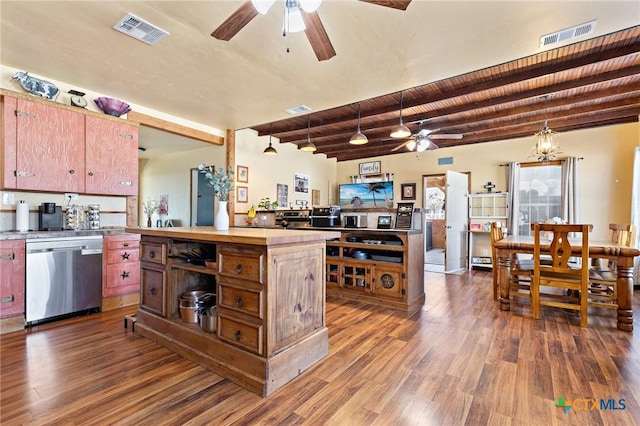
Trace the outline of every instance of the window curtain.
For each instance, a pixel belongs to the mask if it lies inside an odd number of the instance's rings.
[[[507,164],[506,171],[506,179],[508,191],[508,203],[509,207],[508,212],[508,233],[511,235],[518,235],[520,217],[519,213],[520,207],[519,185],[520,177],[520,163],[516,162]]]
[[[578,194],[579,190],[578,158],[574,157],[568,157],[562,161],[562,201],[561,199],[562,217],[569,223],[580,223],[579,212],[579,198]]]
[[[633,170],[632,193],[631,216],[631,222],[637,227],[636,236],[635,247],[640,249],[640,147],[636,147],[635,149]],[[640,285],[640,258],[636,257],[634,260],[634,269],[633,276],[635,285]]]

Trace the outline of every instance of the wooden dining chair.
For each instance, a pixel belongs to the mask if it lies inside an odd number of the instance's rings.
[[[510,279],[509,288],[510,296],[524,296],[528,297],[529,290],[533,268],[533,262],[528,260],[519,260],[515,255],[511,257],[510,268]],[[493,284],[493,294],[494,300],[498,300],[499,286],[498,280],[499,272],[497,252],[494,244],[505,237],[501,226],[496,222],[492,222],[490,228],[492,262]]]
[[[593,258],[591,266],[589,270],[589,279],[588,300],[589,306],[601,307],[611,309],[618,309],[617,301],[618,297],[617,284],[617,266],[615,260]],[[609,227],[611,231],[611,241],[615,243],[629,247],[633,246],[635,242],[635,235],[636,229],[635,225],[629,224],[610,224]]]
[[[578,224],[571,224],[567,225],[531,223],[534,236],[534,261],[533,279],[531,285],[532,309],[534,318],[539,319],[541,306],[549,306],[580,311],[580,327],[586,327],[587,323],[589,263],[588,249],[590,225]],[[551,234],[549,253],[551,260],[551,264],[542,263],[539,256],[543,253],[542,246],[548,244],[547,237],[541,235],[542,232]],[[572,253],[572,242],[569,234],[576,238],[581,237],[579,257]],[[563,289],[563,292],[541,292],[542,287],[554,289]],[[571,262],[572,258],[579,258],[579,263]]]

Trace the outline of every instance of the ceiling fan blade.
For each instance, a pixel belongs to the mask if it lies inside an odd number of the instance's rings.
[[[404,147],[412,141],[414,139],[410,139],[406,141],[392,149],[390,152],[394,152],[399,150]]]
[[[379,5],[392,8],[400,10],[406,10],[408,6],[411,2],[411,0],[359,0],[363,2]]]
[[[463,138],[463,134],[429,134],[428,137],[430,139],[458,139],[458,140]]]
[[[252,4],[251,0],[247,0],[234,12],[217,28],[210,35],[216,39],[228,41],[233,37],[255,17],[259,14]]]
[[[302,17],[306,27],[305,33],[318,60],[321,61],[327,60],[336,55],[336,53],[321,21],[319,15],[315,11],[310,13],[302,12]]]

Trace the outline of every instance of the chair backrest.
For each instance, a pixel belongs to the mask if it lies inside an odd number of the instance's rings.
[[[492,253],[492,260],[495,269],[497,266],[497,252],[494,246],[495,242],[496,242],[504,238],[504,234],[501,226],[498,226],[498,222],[492,222],[490,226],[491,249]]]
[[[632,224],[610,224],[609,228],[612,232],[612,237],[611,241],[615,243],[630,247],[632,247],[635,243],[636,227]]]
[[[587,271],[589,265],[588,260],[589,256],[588,251],[590,225],[578,224],[547,224],[533,223],[531,226],[533,230],[534,238],[534,268],[535,272],[542,271],[580,276]],[[549,253],[551,260],[550,264],[540,264],[541,246],[541,238],[546,236],[540,236],[543,233],[552,233]],[[572,253],[573,248],[571,242],[569,234],[573,234],[574,237],[581,237],[580,243],[576,241],[573,245],[579,244],[581,248],[579,255]],[[577,269],[570,265],[570,260],[577,257],[581,259],[581,268]]]

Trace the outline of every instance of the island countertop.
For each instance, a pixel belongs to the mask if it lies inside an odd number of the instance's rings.
[[[178,227],[156,228],[126,228],[126,232],[150,236],[187,239],[200,241],[223,242],[273,246],[271,245],[275,245],[295,243],[300,243],[339,238],[341,232],[331,231],[315,231],[287,229],[256,228],[242,227],[231,227],[226,231],[219,231],[211,226],[201,226],[197,227]]]

